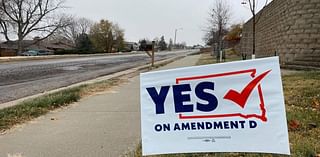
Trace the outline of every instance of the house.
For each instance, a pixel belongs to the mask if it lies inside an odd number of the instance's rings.
[[[68,43],[69,42],[55,40],[45,41],[39,41],[39,38],[35,38],[32,40],[24,40],[21,42],[22,48],[23,46],[23,51],[33,50],[40,51],[48,52],[50,54],[54,54],[54,52],[64,50],[70,50],[74,48],[74,46],[73,45]],[[17,56],[18,54],[18,42],[16,41],[8,41],[0,43],[0,57],[5,56]]]
[[[139,46],[138,43],[134,42],[126,42],[124,43],[124,47],[123,51],[125,52],[138,51],[139,50]]]
[[[44,44],[46,48],[50,50],[52,50],[56,52],[56,51],[71,50],[75,49],[75,44],[74,44],[70,41],[66,39],[56,39],[52,40],[47,40],[43,41],[43,46]]]

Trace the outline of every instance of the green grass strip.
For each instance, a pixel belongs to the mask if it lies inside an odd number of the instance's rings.
[[[51,110],[58,108],[77,101],[80,99],[80,94],[81,88],[77,87],[73,88],[64,90],[43,96],[36,98],[24,101],[20,103],[15,106],[10,107],[0,110],[0,131],[3,131],[12,127],[13,125],[20,124],[27,121],[40,116],[47,113]]]

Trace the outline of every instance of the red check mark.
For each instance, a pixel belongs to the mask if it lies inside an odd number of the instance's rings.
[[[234,102],[241,107],[244,108],[249,97],[253,90],[262,80],[271,70],[270,70],[268,71],[267,71],[258,76],[250,82],[248,84],[240,93],[232,89],[228,91],[228,92],[224,97],[224,99],[227,99]]]

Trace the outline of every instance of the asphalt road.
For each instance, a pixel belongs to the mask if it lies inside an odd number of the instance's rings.
[[[76,83],[106,75],[141,65],[145,64],[150,62],[150,58],[145,54],[142,53],[138,54],[123,55],[101,56],[96,56],[82,57],[63,59],[52,59],[28,61],[12,62],[0,63],[0,104],[28,96],[63,87]],[[181,55],[185,55],[191,51],[186,50],[181,51],[169,52],[160,52],[156,53],[155,60],[162,60]]]

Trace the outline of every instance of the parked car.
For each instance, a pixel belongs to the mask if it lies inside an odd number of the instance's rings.
[[[30,50],[26,51],[20,54],[23,56],[35,56],[39,55],[39,51],[33,50]]]
[[[39,50],[41,51],[38,51],[38,55],[51,55],[53,53],[48,51],[43,50]]]

